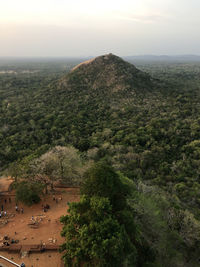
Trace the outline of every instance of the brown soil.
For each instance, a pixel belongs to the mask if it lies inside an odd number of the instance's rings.
[[[4,192],[9,191],[9,189],[14,180],[10,177],[6,178],[8,177],[5,178],[3,177],[1,178],[0,179],[0,192]]]
[[[40,244],[42,243],[59,245],[63,243],[64,239],[60,235],[62,228],[62,226],[59,220],[61,216],[67,214],[68,202],[74,202],[79,201],[79,188],[63,188],[56,190],[55,198],[59,201],[52,200],[54,199],[52,194],[45,195],[41,202],[30,207],[18,203],[19,209],[24,208],[24,214],[16,212],[15,207],[16,206],[14,192],[6,193],[1,196],[1,204],[8,215],[7,217],[9,222],[5,225],[0,225],[0,237],[7,235],[12,239],[19,240],[18,244],[27,245]],[[19,263],[23,262],[29,267],[54,267],[61,266],[61,256],[59,252],[32,253],[28,256],[22,259],[19,254],[0,251],[0,255],[6,256],[19,264]],[[38,228],[31,228],[32,216],[38,225]],[[49,203],[50,209],[46,212],[44,212],[42,206]],[[6,262],[0,261],[0,265],[2,262],[5,266],[9,266]],[[1,218],[0,221],[1,222],[6,218]],[[11,203],[7,200],[11,198]],[[7,199],[6,204],[5,199]]]

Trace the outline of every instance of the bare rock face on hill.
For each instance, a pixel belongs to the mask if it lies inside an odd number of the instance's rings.
[[[147,74],[139,70],[133,65],[125,61],[119,57],[112,54],[108,54],[106,55],[100,56],[82,63],[73,68],[70,73],[69,73],[60,80],[58,88],[70,90],[74,90],[78,89],[83,90],[100,90],[107,91],[113,93],[123,91],[131,90],[150,91],[153,87],[153,79]]]

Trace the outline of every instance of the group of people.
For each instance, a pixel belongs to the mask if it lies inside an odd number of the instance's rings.
[[[42,203],[42,208],[45,213],[46,211],[47,213],[48,209],[50,209],[50,205],[48,204],[43,205]]]
[[[18,205],[16,203],[15,209],[17,213],[20,213],[20,211],[22,215],[24,212],[24,211],[23,207],[19,209]]]
[[[5,217],[7,216],[7,212],[8,211],[4,210],[4,204],[1,205],[0,218]],[[9,196],[8,200],[6,197],[4,200],[5,206],[7,203],[7,202],[11,203],[11,199]]]
[[[0,218],[5,217],[7,216],[7,212],[5,211],[0,211]]]
[[[4,200],[4,204],[1,204],[0,218],[8,216],[7,215],[7,211],[5,209],[5,205],[6,207],[7,203],[11,203],[12,202],[10,196],[9,198],[5,198]],[[19,213],[23,214],[24,213],[24,209],[22,206],[20,209],[16,203],[15,208],[16,212]]]
[[[62,196],[58,198],[55,197],[55,195],[53,195],[53,202],[54,200],[57,204],[59,200],[62,200]]]

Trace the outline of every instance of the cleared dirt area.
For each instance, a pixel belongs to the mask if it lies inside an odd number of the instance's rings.
[[[17,240],[17,244],[25,247],[29,245],[36,245],[40,244],[49,245],[61,245],[64,240],[60,235],[62,228],[62,226],[59,220],[61,216],[67,214],[68,204],[70,202],[74,202],[79,201],[79,188],[62,188],[56,189],[56,193],[45,195],[40,203],[32,206],[28,207],[18,202],[18,207],[19,211],[16,211],[16,205],[14,191],[8,192],[0,196],[0,207],[4,209],[7,214],[0,219],[0,237],[9,236],[10,240]],[[5,256],[19,264],[23,262],[29,267],[57,267],[63,266],[60,259],[61,257],[60,253],[56,251],[46,251],[42,253],[30,253],[22,259],[20,253],[13,253],[4,251],[0,251],[0,255]],[[45,213],[43,208],[47,204],[51,207]],[[0,264],[2,263],[6,266],[11,266],[1,260],[0,259]],[[23,213],[20,211],[23,207]]]
[[[9,191],[9,189],[12,183],[13,183],[13,179],[10,177],[7,178],[6,176],[6,178],[2,177],[0,177],[0,192],[5,192]]]

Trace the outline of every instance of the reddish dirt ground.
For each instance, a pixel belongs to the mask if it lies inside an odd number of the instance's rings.
[[[0,178],[0,192],[4,192],[9,191],[10,186],[13,182],[13,179],[11,177],[7,177],[3,178],[4,177]]]
[[[15,207],[15,199],[14,192],[5,193],[0,196],[0,208],[2,204],[5,211],[6,210],[10,221],[5,225],[0,224],[0,237],[7,235],[12,239],[19,240],[18,244],[27,245],[39,244],[43,243],[48,244],[54,244],[59,245],[63,243],[64,239],[60,235],[62,226],[59,220],[61,216],[67,214],[68,202],[74,202],[79,201],[79,188],[63,188],[61,189],[56,189],[55,197],[58,201],[53,200],[53,195],[51,194],[45,195],[41,202],[30,207],[28,207],[18,202],[19,209],[24,208],[24,214],[16,212]],[[22,259],[19,254],[0,251],[0,255],[4,256],[18,263],[24,262],[28,267],[58,267],[62,266],[61,259],[60,261],[61,256],[59,252],[30,253],[29,255]],[[35,229],[30,227],[32,215],[38,222],[39,227]],[[50,208],[47,212],[43,212],[42,205],[49,204]],[[6,266],[12,266],[4,262],[0,260],[0,264],[2,263]],[[4,220],[4,218],[0,218],[0,223]],[[11,197],[11,203],[7,200]],[[7,199],[6,204],[5,199]]]

